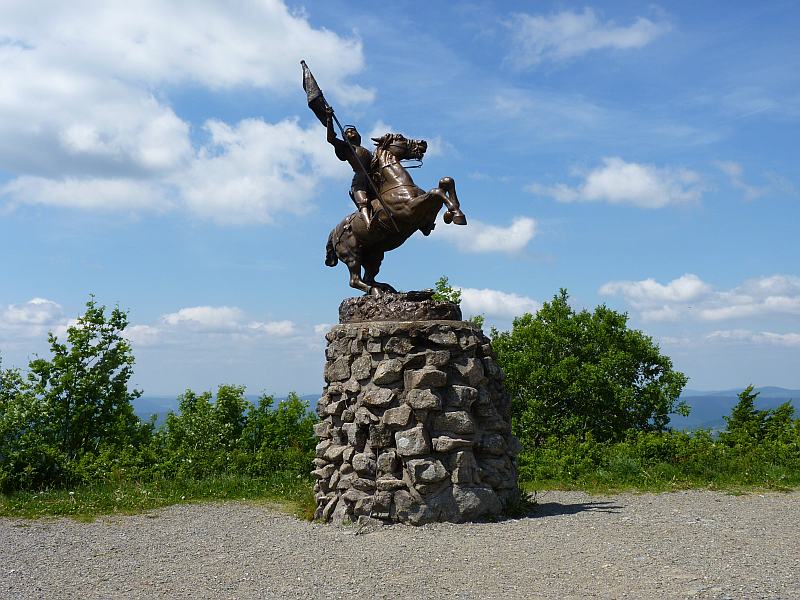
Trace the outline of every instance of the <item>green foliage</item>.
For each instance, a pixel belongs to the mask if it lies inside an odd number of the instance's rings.
[[[795,419],[795,410],[791,403],[787,402],[774,409],[766,410],[759,410],[754,407],[758,395],[751,384],[738,395],[739,401],[732,410],[730,416],[726,417],[727,430],[721,434],[721,440],[732,446],[763,447],[770,444],[785,445],[798,442],[800,438],[800,420]]]
[[[534,315],[527,314],[514,320],[512,332],[492,331],[493,347],[506,375],[506,386],[512,398],[512,421],[515,433],[526,449],[531,450],[543,445],[549,436],[583,438],[588,435],[599,441],[624,439],[628,431],[661,431],[668,425],[670,413],[680,412],[684,415],[689,408],[677,399],[687,380],[683,374],[673,370],[671,360],[661,353],[650,337],[627,327],[627,316],[600,305],[593,313],[586,311],[576,312],[569,306],[567,291],[563,290]]]
[[[442,276],[435,282],[435,292],[433,296],[434,300],[443,302],[446,301],[459,305],[461,301],[461,290],[457,288],[454,288],[450,285],[448,277]]]
[[[475,315],[467,319],[467,320],[475,325],[480,329],[482,329],[485,322],[485,316],[483,315]]]
[[[97,456],[117,454],[149,438],[151,426],[140,422],[134,413],[131,401],[142,392],[127,389],[134,361],[129,342],[121,336],[127,324],[127,315],[116,306],[109,314],[91,298],[86,305],[86,312],[67,330],[66,341],[62,343],[53,333],[49,334],[51,359],[37,358],[29,363],[27,376],[23,378],[18,371],[2,371],[0,408],[0,489],[70,483],[83,478],[82,469]]]
[[[312,455],[315,444],[313,429],[315,418],[308,410],[308,405],[293,393],[273,409],[274,398],[265,395],[260,398],[257,407],[245,400],[243,386],[222,385],[218,388],[216,402],[212,402],[211,392],[199,395],[188,389],[179,399],[179,413],[169,413],[163,428],[156,433],[154,443],[158,449],[155,453],[165,458],[159,466],[160,472],[181,477],[201,478],[226,473],[234,473],[261,476],[280,471],[304,475],[310,471]]]

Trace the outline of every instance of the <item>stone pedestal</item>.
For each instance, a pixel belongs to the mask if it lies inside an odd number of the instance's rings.
[[[460,522],[502,513],[505,504],[518,494],[516,457],[520,446],[510,430],[510,401],[502,386],[503,374],[495,362],[489,340],[473,323],[456,320],[425,320],[403,321],[376,320],[344,323],[333,327],[327,335],[325,388],[316,408],[321,419],[315,430],[320,441],[316,448],[315,471],[316,518],[344,523],[362,516],[417,525],[437,521]],[[430,303],[433,311],[410,307],[417,319],[453,310],[427,298],[393,294],[387,301],[395,315],[400,301]],[[367,303],[370,315],[382,317],[374,298],[345,300],[343,318],[364,312],[352,306],[360,301]]]

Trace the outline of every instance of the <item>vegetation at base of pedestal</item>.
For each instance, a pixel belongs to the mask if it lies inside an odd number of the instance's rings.
[[[312,433],[316,418],[295,393],[277,404],[266,394],[255,405],[245,398],[243,386],[220,385],[216,393],[187,391],[179,397],[179,408],[160,426],[137,419],[130,404],[141,392],[128,388],[134,362],[131,346],[123,335],[128,316],[117,307],[108,313],[91,298],[78,322],[67,329],[65,342],[50,334],[51,357],[32,359],[26,371],[0,368],[0,516],[70,515],[81,518],[116,512],[129,513],[181,502],[234,499],[278,502],[309,518],[315,510],[310,473],[316,439]],[[628,489],[665,490],[699,486],[733,490],[762,488],[788,489],[800,486],[800,422],[789,402],[772,410],[757,410],[752,386],[744,390],[727,420],[727,431],[672,432],[669,428],[669,413],[686,409],[677,400],[686,380],[643,332],[627,329],[627,316],[599,306],[594,312],[571,310],[564,289],[536,314],[519,317],[510,332],[492,332],[493,344],[512,399],[512,425],[524,448],[519,458],[521,484],[525,489],[574,488],[597,492]]]

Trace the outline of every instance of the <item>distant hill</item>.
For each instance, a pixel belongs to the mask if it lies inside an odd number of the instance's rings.
[[[672,416],[670,426],[679,430],[691,430],[701,428],[708,428],[714,430],[721,430],[725,428],[726,424],[723,417],[728,416],[738,401],[738,395],[743,389],[730,389],[732,390],[708,391],[685,390],[681,396],[691,408],[689,417]],[[763,410],[775,408],[791,399],[794,408],[800,412],[800,390],[789,389],[772,386],[765,386],[754,389],[759,393],[756,403],[756,408]]]
[[[134,411],[141,420],[148,420],[154,413],[157,417],[157,424],[163,423],[169,411],[178,411],[178,400],[177,395],[173,396],[168,396],[144,395],[133,402]],[[307,401],[311,411],[315,410],[319,394],[300,395],[301,400]],[[246,394],[246,398],[254,404],[257,404],[260,395]],[[287,397],[285,396],[279,397],[275,396],[275,404]]]

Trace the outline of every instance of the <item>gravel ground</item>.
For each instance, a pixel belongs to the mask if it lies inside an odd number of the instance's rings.
[[[537,508],[526,518],[493,523],[372,528],[336,527],[303,522],[263,506],[237,502],[175,506],[141,515],[108,517],[89,524],[65,519],[36,520],[0,519],[0,595],[4,598],[198,598],[221,599],[268,598],[692,598],[800,598],[800,492],[734,496],[704,491],[663,494],[593,496],[570,492],[539,493]]]

